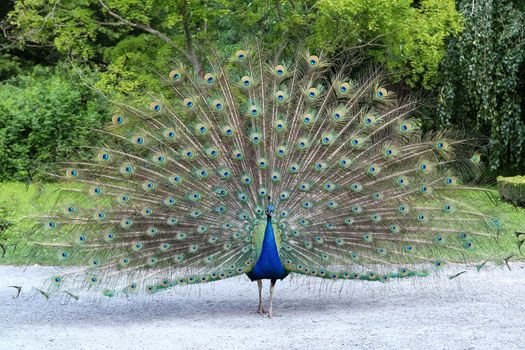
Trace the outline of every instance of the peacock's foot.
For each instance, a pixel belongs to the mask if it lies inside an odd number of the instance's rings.
[[[266,312],[262,305],[260,306],[259,306],[255,312],[256,313],[260,313],[258,314],[262,315],[266,314]]]
[[[281,315],[280,314],[276,314],[270,311],[270,312],[267,313],[267,317],[270,318],[277,317],[281,317]]]

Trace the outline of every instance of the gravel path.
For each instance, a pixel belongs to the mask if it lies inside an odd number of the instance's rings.
[[[360,282],[335,283],[301,277],[289,278],[277,285],[275,311],[282,316],[269,319],[254,313],[257,302],[257,288],[244,277],[204,285],[169,290],[151,297],[128,300],[120,298],[91,301],[87,299],[73,300],[45,299],[30,288],[38,285],[41,279],[53,275],[53,267],[35,267],[25,268],[0,266],[0,349],[249,349],[491,349],[525,349],[525,264],[514,263],[511,271],[500,267],[490,268],[481,273],[469,272],[451,281],[446,278],[396,281],[385,284]],[[20,285],[24,287],[19,298],[15,300],[16,290],[9,285]],[[265,298],[269,289],[265,281]],[[451,274],[458,270],[445,271]]]

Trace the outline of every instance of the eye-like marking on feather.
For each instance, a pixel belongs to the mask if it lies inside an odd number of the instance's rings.
[[[282,78],[286,76],[287,74],[287,68],[283,65],[278,65],[274,67],[273,72],[276,77]]]
[[[421,173],[428,174],[433,171],[433,165],[429,162],[425,161],[421,161],[417,166],[417,170]]]
[[[299,150],[303,151],[307,149],[309,149],[308,148],[310,144],[309,140],[305,137],[302,137],[298,139],[296,145]]]
[[[188,97],[183,99],[182,104],[184,107],[191,110],[192,109],[195,107],[195,102],[194,98],[190,97]]]
[[[350,189],[355,192],[360,192],[364,189],[363,188],[362,184],[358,182],[355,182],[350,185]]]
[[[419,212],[417,215],[417,221],[425,223],[429,221],[429,216],[424,212]]]
[[[111,155],[108,151],[102,150],[98,153],[97,158],[98,160],[103,162],[107,162],[111,160]]]
[[[236,51],[234,55],[236,61],[241,62],[245,61],[248,57],[249,55],[248,51],[244,50],[241,49],[241,50]]]
[[[449,176],[444,179],[444,181],[445,185],[449,186],[453,186],[457,185],[458,181],[456,177],[454,176]]]
[[[183,177],[180,175],[176,174],[174,175],[170,175],[168,178],[168,182],[173,185],[178,185],[183,182]]]
[[[125,124],[126,120],[126,119],[123,115],[119,114],[114,114],[112,118],[112,123],[115,125],[121,125]]]
[[[142,135],[134,135],[133,137],[132,135],[131,142],[134,144],[140,146],[144,145],[146,142],[146,140],[144,136]]]
[[[230,137],[234,135],[235,131],[235,129],[230,125],[224,125],[221,129],[223,135],[227,137]]]
[[[194,130],[196,135],[201,136],[203,136],[207,134],[209,129],[208,125],[205,123],[201,122],[194,124]]]
[[[317,100],[323,93],[325,89],[324,88],[322,85],[318,85],[315,87],[309,87],[305,92],[307,102],[308,101],[313,102]]]
[[[130,175],[134,173],[135,169],[130,163],[124,163],[120,168],[120,173],[124,175]]]
[[[329,146],[333,144],[335,140],[335,135],[331,132],[327,133],[324,133],[321,137],[320,141],[322,145],[327,146]]]
[[[223,167],[222,167],[218,169],[218,173],[220,177],[224,179],[228,179],[232,176],[232,172],[229,168]]]
[[[480,153],[476,152],[471,156],[470,161],[471,163],[476,164],[480,163],[481,159],[481,157]]]
[[[423,194],[427,195],[432,193],[433,191],[432,187],[430,185],[426,184],[422,184],[419,189],[421,194]]]
[[[276,148],[276,156],[280,158],[286,156],[288,149],[289,148],[285,145],[281,145]]]
[[[443,212],[447,213],[451,213],[454,212],[455,208],[455,206],[453,204],[449,203],[445,203],[442,207]]]
[[[277,103],[282,103],[286,102],[288,98],[288,93],[287,95],[286,91],[280,90],[275,93],[275,98]]]
[[[335,123],[340,123],[346,121],[347,117],[348,109],[344,106],[339,106],[330,112],[331,121]]]
[[[251,176],[247,174],[246,174],[242,176],[241,177],[241,183],[245,184],[243,185],[248,185],[252,184],[253,180]]]
[[[285,131],[286,127],[286,122],[282,119],[277,119],[274,124],[274,127],[276,131],[280,132]]]
[[[260,114],[260,110],[258,106],[255,104],[248,106],[248,115],[253,118],[257,118]]]
[[[399,126],[399,131],[402,133],[407,133],[411,132],[414,128],[414,126],[412,122],[408,120],[404,120],[406,121],[402,121]]]
[[[233,150],[232,153],[233,158],[240,161],[244,159],[244,154],[241,149],[236,148],[236,149]]]
[[[360,214],[363,210],[361,206],[357,204],[351,206],[351,211],[356,214]]]
[[[399,150],[394,146],[385,146],[385,148],[383,150],[383,157],[387,159],[395,157],[399,155]]]
[[[377,117],[370,113],[368,113],[363,116],[362,120],[361,120],[364,127],[370,127],[374,126],[377,122]]]
[[[310,55],[308,56],[307,57],[307,62],[309,67],[315,68],[319,66],[320,61],[318,56],[314,55]]]
[[[213,99],[210,104],[216,111],[220,111],[224,110],[224,102],[220,99]]]
[[[314,203],[311,201],[305,201],[302,203],[302,207],[305,209],[310,209],[314,207]]]
[[[325,171],[328,167],[328,163],[325,161],[320,160],[315,162],[314,161],[313,167],[316,171],[321,172]]]
[[[249,136],[250,142],[255,145],[256,145],[260,144],[263,139],[263,137],[261,133],[257,131],[254,131],[249,134]]]
[[[389,96],[389,93],[386,88],[382,87],[377,87],[374,92],[375,97],[381,99]]]
[[[374,192],[372,195],[372,198],[376,201],[380,201],[384,200],[384,197],[382,193],[378,192]]]
[[[291,174],[296,174],[298,173],[300,169],[300,165],[297,163],[293,163],[289,166],[288,171]]]
[[[73,168],[69,168],[65,170],[66,177],[71,178],[77,178],[79,175],[79,171],[77,169]]]
[[[194,173],[197,178],[203,179],[207,178],[209,174],[206,168],[202,167],[203,168],[198,168],[194,170]]]
[[[168,75],[170,79],[171,82],[181,82],[183,79],[183,75],[181,70],[177,69],[174,69],[170,71]]]
[[[262,169],[266,169],[268,166],[268,159],[264,158],[266,157],[262,157],[258,159],[257,160],[257,166]]]
[[[352,86],[349,82],[342,82],[338,84],[337,84],[336,88],[335,86],[338,95],[342,96],[346,96],[351,92],[353,87]]]
[[[174,140],[176,136],[175,129],[171,128],[166,128],[163,132],[163,136],[168,140]]]
[[[363,147],[365,143],[365,138],[361,136],[357,135],[350,138],[349,143],[353,148],[359,149]]]
[[[335,183],[329,182],[330,183],[325,183],[323,186],[323,188],[325,191],[332,192],[336,190],[337,189],[337,185]]]
[[[78,211],[77,207],[74,206],[76,205],[71,204],[69,205],[68,205],[64,208],[64,212],[69,215],[71,215],[77,213]]]
[[[162,107],[160,103],[158,102],[151,102],[149,106],[150,109],[155,112],[160,112],[162,109]]]
[[[213,85],[216,81],[216,75],[213,73],[206,73],[204,76],[204,80],[207,85]]]
[[[373,223],[377,223],[381,221],[382,218],[380,214],[376,213],[375,213],[371,215],[370,214],[370,219]]]
[[[151,158],[153,162],[159,165],[165,165],[166,163],[166,156],[162,153],[159,152],[152,155],[152,158]]]
[[[399,205],[398,210],[399,213],[404,214],[408,213],[410,211],[410,207],[406,204],[402,203],[404,204]]]
[[[254,84],[254,83],[253,79],[249,76],[246,75],[240,78],[239,85],[243,88],[247,89],[252,87]]]
[[[220,155],[220,151],[215,147],[214,146],[210,146],[205,149],[205,153],[207,154],[210,159],[215,159]]]
[[[120,194],[116,196],[116,199],[119,204],[126,204],[130,202],[131,198],[128,193],[123,193],[125,194]],[[105,218],[105,215],[103,211],[97,211],[94,216],[97,218],[95,219],[101,220]]]
[[[368,167],[367,172],[370,175],[377,176],[381,171],[381,167],[377,164],[372,164]]]
[[[280,193],[278,198],[279,198],[280,201],[284,201],[288,199],[290,195],[291,194],[287,191],[284,191]]]
[[[89,194],[96,196],[101,196],[104,192],[104,191],[101,187],[97,186],[96,186],[89,188]]]
[[[446,151],[450,148],[449,147],[448,143],[444,140],[438,140],[435,144],[434,146],[436,150],[441,151]]]
[[[187,160],[192,160],[196,158],[197,156],[196,152],[191,148],[185,148],[181,150],[180,153],[183,158]]]
[[[272,181],[272,182],[276,182],[281,180],[281,173],[279,171],[275,170],[273,172],[272,170],[270,177]]]
[[[308,112],[303,115],[301,120],[303,125],[306,126],[311,126],[315,121],[316,117],[314,113],[312,112]]]
[[[153,209],[152,209],[148,207],[147,208],[143,208],[141,211],[141,215],[145,217],[148,217],[152,215],[153,213]]]
[[[50,220],[46,222],[44,226],[48,229],[51,230],[53,230],[57,228],[58,226],[57,222],[53,220]]]
[[[405,176],[399,176],[395,179],[395,183],[401,187],[405,187],[409,186],[409,179]]]
[[[338,166],[343,169],[348,169],[352,164],[352,160],[350,158],[344,157],[338,160]]]
[[[399,225],[395,224],[391,224],[389,227],[390,232],[396,234],[400,233],[401,231],[401,227]]]

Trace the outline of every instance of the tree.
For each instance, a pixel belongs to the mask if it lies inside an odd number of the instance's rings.
[[[525,168],[525,117],[522,110],[525,67],[525,17],[523,12],[518,10],[509,0],[467,0],[463,0],[460,7],[465,16],[465,30],[450,42],[445,60],[442,63],[443,85],[441,89],[439,114],[441,125],[455,125],[467,130],[475,130],[490,137],[489,152],[489,162],[492,169],[508,168],[514,171]]]
[[[220,50],[227,50],[250,35],[262,38],[267,45],[276,47],[287,41],[293,44],[304,41],[312,46],[323,48],[327,53],[336,54],[351,46],[371,43],[368,52],[379,61],[385,63],[395,79],[406,79],[410,85],[421,85],[429,89],[437,80],[436,74],[438,63],[443,54],[446,37],[459,31],[461,27],[461,19],[454,6],[454,0],[424,0],[416,2],[409,0],[383,0],[371,2],[367,0],[319,0],[272,1],[264,0],[175,1],[145,0],[71,0],[67,1],[17,0],[13,10],[9,15],[9,23],[13,28],[12,35],[20,45],[53,45],[60,53],[96,66],[103,75],[98,86],[105,90],[115,89],[122,93],[127,94],[153,84],[157,79],[156,72],[168,70],[174,58],[185,58],[198,73],[204,70],[202,44],[209,40],[217,44]]]

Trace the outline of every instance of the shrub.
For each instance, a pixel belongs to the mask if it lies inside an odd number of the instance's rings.
[[[450,41],[445,59],[441,62],[443,81],[440,91],[438,116],[444,126],[452,125],[462,129],[488,136],[490,140],[488,152],[488,159],[491,170],[506,169],[513,171],[525,170],[525,115],[522,109],[523,99],[523,88],[525,69],[525,13],[514,6],[511,0],[486,0],[482,1],[460,0],[460,10],[464,13],[465,23],[463,32],[456,38]]]
[[[514,204],[518,204],[525,205],[525,176],[504,177],[500,176],[497,179],[498,189],[500,194],[504,199],[509,201]]]
[[[0,180],[16,179],[21,180],[31,180],[36,177],[41,177],[47,170],[52,170],[55,162],[61,159],[74,150],[89,143],[94,133],[89,129],[101,125],[108,114],[106,105],[95,91],[81,84],[76,73],[60,73],[56,70],[37,66],[28,74],[15,76],[0,84],[0,160]]]

